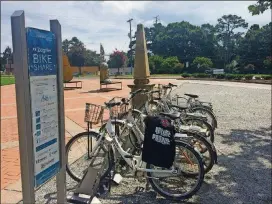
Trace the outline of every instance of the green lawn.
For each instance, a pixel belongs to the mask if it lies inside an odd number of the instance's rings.
[[[0,80],[1,78],[1,86],[13,84],[15,83],[15,79],[14,76],[2,75],[1,76]]]

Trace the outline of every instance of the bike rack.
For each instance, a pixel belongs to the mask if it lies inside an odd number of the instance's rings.
[[[112,180],[117,184],[121,183],[122,177],[120,174],[113,174],[112,167],[110,167],[110,176],[106,176],[102,181],[101,179],[101,175],[104,165],[102,165],[98,168],[94,168],[91,162],[82,179],[74,192],[70,192],[67,197],[67,202],[71,203],[84,204],[100,204],[99,196],[110,192],[111,182]],[[92,123],[96,124],[100,120],[104,110],[99,108],[99,106],[87,103],[86,102],[85,118],[85,122],[87,122],[88,132],[88,136],[92,127]],[[92,138],[88,137],[88,159],[90,159],[90,152],[92,152],[93,144]]]
[[[75,191],[68,194],[67,198],[67,202],[71,203],[84,204],[99,204],[101,203],[99,199],[97,198],[99,197],[106,194],[110,192],[111,187],[111,183],[113,180],[115,184],[120,184],[122,177],[120,174],[114,174],[114,176],[113,177],[113,172],[114,171],[110,170],[110,176],[106,177],[102,180],[101,179],[101,174],[104,166],[103,165],[98,169],[95,168],[90,165],[87,171],[84,175],[81,181]]]
[[[100,175],[102,168],[98,169],[92,168],[94,167],[89,166],[87,171],[76,190],[74,191],[76,192],[70,193],[67,197],[67,201],[71,203],[86,204],[94,203],[93,201],[97,201],[95,203],[101,203],[97,197],[95,195],[97,192],[99,186],[100,180]]]

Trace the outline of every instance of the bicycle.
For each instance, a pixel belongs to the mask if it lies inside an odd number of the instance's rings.
[[[81,172],[76,164],[74,168],[67,168],[67,173],[75,180],[79,182],[81,179],[84,172],[90,164],[91,160],[88,155],[85,154],[89,151],[92,141],[93,140],[89,141],[89,134],[97,134],[105,129],[105,124],[103,124],[99,131],[90,130],[90,132],[86,132],[80,133],[72,138],[67,144],[66,147],[67,157],[69,157],[69,152],[71,148],[75,145],[77,154],[84,155],[86,156],[80,158],[84,161],[85,166],[81,164],[80,168],[83,170]],[[139,144],[143,141],[143,137],[137,137],[137,135],[141,135],[144,130],[143,128],[139,129],[140,124],[136,125],[131,122],[130,120],[130,124],[128,123],[122,133],[118,135],[123,135],[122,139],[125,139],[121,142],[125,143],[123,147],[127,149],[130,147],[132,152],[133,148],[133,144]],[[210,159],[209,162],[206,162],[205,172],[207,172],[212,168],[214,159],[212,157],[212,150],[210,146],[208,149]],[[104,109],[102,108],[99,110],[102,112],[96,111],[91,120],[96,125],[100,119],[101,121],[101,115],[103,115]],[[201,131],[201,129],[194,126],[189,127],[184,125],[179,126],[184,133],[186,129],[187,130],[196,131]],[[122,128],[125,124],[123,120],[115,120],[115,125]],[[138,90],[131,93],[130,101],[134,96],[143,92],[145,90]],[[188,118],[187,123],[191,121],[191,123],[199,122],[204,123],[198,119],[193,119]],[[126,118],[127,112],[123,110],[123,113],[118,115],[120,119]],[[134,116],[138,114],[143,114],[138,110],[132,109]],[[131,141],[136,138],[138,138],[137,143]],[[208,142],[204,142],[205,146],[208,146]],[[100,106],[93,105],[95,109],[95,107],[99,108]],[[152,91],[149,93],[155,93],[158,91]],[[121,164],[124,165],[124,161],[121,160]],[[85,140],[87,141],[87,145],[84,145]],[[83,144],[81,146],[74,143]],[[88,122],[88,131],[90,126]],[[211,127],[209,131],[212,131]],[[81,143],[80,140],[84,140]],[[71,163],[68,160],[67,163]],[[82,146],[84,147],[82,151]],[[84,148],[87,147],[87,150]],[[143,120],[141,123],[143,124]],[[205,133],[205,129],[203,129]],[[73,157],[72,161],[73,163]],[[72,154],[73,155],[76,153]]]
[[[173,164],[173,166],[169,169],[161,169],[150,164],[145,164],[141,159],[141,155],[134,155],[127,152],[123,149],[119,141],[119,136],[115,133],[117,132],[112,124],[112,121],[116,121],[118,120],[112,111],[113,107],[117,107],[122,105],[122,102],[112,102],[110,103],[105,103],[106,108],[110,110],[110,118],[107,122],[105,127],[106,129],[97,134],[93,132],[90,132],[89,137],[93,138],[97,141],[92,150],[89,157],[93,158],[96,154],[98,150],[107,147],[107,152],[118,152],[126,163],[132,170],[132,175],[137,178],[141,178],[145,175],[154,190],[164,197],[170,199],[177,200],[181,200],[189,198],[193,196],[200,188],[204,178],[204,169],[201,157],[201,155],[196,151],[188,144],[182,141],[176,141],[176,150],[177,156]],[[196,178],[196,182],[189,191],[184,193],[174,194],[171,192],[167,192],[161,188],[157,182],[164,181],[162,180],[167,179],[172,176],[175,177],[175,180],[182,176],[185,176],[185,180],[188,182]],[[194,175],[193,177],[189,177],[190,173],[192,170],[190,167],[187,171],[181,167],[186,167],[186,165],[197,168],[197,170],[193,171]],[[111,155],[110,161],[116,161],[115,154]],[[173,188],[176,190],[183,190],[180,188]],[[183,181],[175,183],[180,185]],[[122,122],[126,123],[125,121]]]
[[[207,115],[210,120],[209,122],[213,129],[217,128],[217,121],[216,117],[212,111],[210,109],[203,105],[190,104],[185,106],[175,105],[172,103],[173,99],[171,96],[171,94],[173,87],[177,87],[177,85],[174,85],[170,83],[167,85],[159,85],[158,87],[159,97],[154,97],[156,101],[154,103],[159,100],[162,103],[158,104],[165,107],[163,108],[168,112],[169,111],[179,112],[183,113],[188,116],[197,116],[201,119],[206,119],[203,116]]]
[[[179,127],[184,128],[184,125],[189,125],[192,130],[192,128],[196,131],[203,132],[205,136],[211,140],[213,143],[214,141],[214,130],[212,126],[206,121],[206,117],[205,116],[201,114],[191,113],[186,112],[188,109],[188,107],[184,107],[184,108],[179,106],[178,110],[175,109],[171,103],[169,106],[169,92],[165,97],[165,94],[162,94],[161,90],[158,90],[150,91],[145,90],[139,93],[144,94],[146,94],[148,99],[145,103],[141,108],[139,108],[140,112],[142,112],[147,115],[155,115],[161,112],[169,112],[167,113],[173,112],[177,114],[180,113],[180,119],[175,121],[178,122]],[[154,96],[154,94],[158,94],[158,96]],[[142,131],[144,131],[143,128]]]
[[[171,97],[170,99],[171,101],[175,101],[178,103],[175,105],[179,105],[179,99],[184,99],[187,106],[190,107],[201,106],[206,108],[213,112],[213,108],[212,103],[208,102],[200,101],[198,95],[194,94],[185,93],[184,95],[188,97],[187,98],[179,95],[177,94],[175,94],[175,97]],[[166,89],[176,87],[178,86],[171,83],[167,84],[169,85],[162,85],[160,84],[158,85],[161,89],[162,87]]]
[[[176,132],[180,133],[184,136],[179,139],[187,142],[194,147],[197,148],[202,155],[204,164],[204,169],[205,173],[209,172],[212,168],[215,163],[217,163],[217,154],[214,145],[210,142],[199,132],[199,128],[192,126],[181,125],[179,122],[180,117],[179,113],[170,114],[172,113],[159,112],[159,114],[168,117],[175,122],[175,126]],[[144,119],[147,115],[143,114],[141,111],[134,109],[129,109],[128,113],[127,113],[121,117],[125,118],[133,126],[127,126],[123,123],[119,122],[120,121],[113,123],[121,129],[122,134],[123,136],[126,129],[126,137],[129,138],[125,140],[131,144],[126,144],[127,148],[130,148],[130,151],[134,152],[141,149],[141,145],[144,140],[144,134],[145,128],[144,123]],[[147,95],[154,93],[154,91],[138,90],[138,93],[142,94],[143,92]],[[131,98],[129,98],[125,101],[130,102]],[[122,138],[125,136],[121,137]]]

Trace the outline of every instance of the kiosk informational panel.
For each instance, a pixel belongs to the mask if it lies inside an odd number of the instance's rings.
[[[35,160],[34,165],[35,187],[38,187],[58,173],[60,167],[59,156],[59,143],[58,139],[59,135],[58,118],[58,100],[57,77],[57,64],[56,41],[55,35],[51,32],[34,28],[26,28],[27,47],[28,57],[28,63],[30,86],[31,100],[32,122],[33,141],[34,151],[34,158]]]

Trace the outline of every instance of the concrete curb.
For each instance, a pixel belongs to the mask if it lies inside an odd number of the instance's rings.
[[[248,80],[227,80],[221,79],[205,78],[177,78],[177,80],[184,80],[184,81],[188,80],[192,80],[207,81],[216,81],[231,82],[247,83],[262,84],[268,84],[268,85],[272,84],[272,80],[268,81],[270,80],[259,81],[261,80],[256,81]]]

